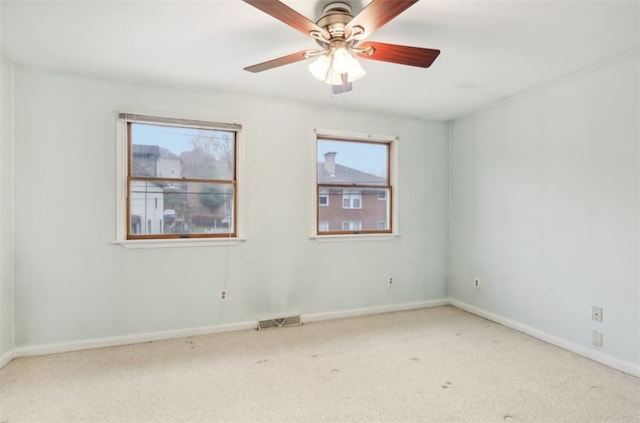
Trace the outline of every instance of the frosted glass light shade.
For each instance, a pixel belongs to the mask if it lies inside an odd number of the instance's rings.
[[[347,82],[352,82],[363,77],[366,73],[355,57],[350,52],[343,48],[332,49],[326,54],[321,55],[308,66],[309,70],[314,77],[331,85],[343,85],[342,74],[347,74]]]
[[[326,79],[327,75],[331,62],[330,58],[326,55],[321,55],[315,60],[309,64],[308,68],[312,75],[316,78],[323,81]]]
[[[344,73],[348,73],[350,67],[355,60],[351,54],[347,50],[343,48],[336,48],[333,53],[332,68],[337,72],[341,74]]]
[[[361,78],[367,74],[360,64],[358,60],[352,57],[352,61],[349,67],[348,72],[348,82],[352,82],[357,80]]]
[[[343,83],[342,78],[342,74],[338,72],[334,69],[330,67],[324,80],[324,82],[330,85],[342,85]]]

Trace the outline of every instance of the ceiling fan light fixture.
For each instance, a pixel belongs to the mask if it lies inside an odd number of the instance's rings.
[[[309,69],[313,76],[322,81],[330,85],[341,85],[344,83],[343,74],[347,75],[346,82],[353,82],[363,77],[366,73],[356,58],[346,49],[342,47],[337,48],[330,48],[325,54],[321,55],[309,65]]]
[[[328,70],[326,78],[325,77],[324,82],[330,85],[342,85],[347,82],[350,83],[355,81],[361,78],[367,73],[363,70],[358,63],[357,66],[361,71],[353,71],[342,73],[338,72],[331,68]],[[343,77],[344,74],[347,77]]]

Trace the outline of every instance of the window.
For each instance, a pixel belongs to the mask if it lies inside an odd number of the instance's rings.
[[[317,206],[316,211],[317,235],[326,235],[391,233],[392,221],[391,195],[392,191],[390,166],[391,162],[392,140],[387,137],[381,141],[361,140],[356,137],[334,137],[318,135],[316,139],[317,166],[316,173]]]
[[[361,191],[357,190],[346,190],[346,189],[342,191],[342,207],[345,209],[361,209],[362,199],[362,195]]]
[[[346,221],[342,222],[342,227],[343,231],[360,231],[362,228],[362,222],[358,221]]]
[[[321,188],[319,191],[318,205],[324,207],[329,206],[329,190],[326,188]]]
[[[156,117],[119,113],[120,123],[126,127],[126,159],[123,166],[126,170],[125,195],[126,222],[121,238],[129,240],[187,238],[231,238],[237,236],[237,141],[240,125]]]

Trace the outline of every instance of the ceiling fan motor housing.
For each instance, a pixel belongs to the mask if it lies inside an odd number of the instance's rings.
[[[335,38],[344,38],[345,34],[344,30],[346,25],[353,19],[351,8],[347,3],[339,2],[329,3],[324,9],[322,17],[317,21],[317,25],[322,28],[327,30],[331,37],[331,41]]]

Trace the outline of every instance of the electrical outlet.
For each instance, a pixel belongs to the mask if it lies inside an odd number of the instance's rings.
[[[603,320],[603,312],[602,307],[594,306],[592,306],[592,320],[602,322]]]
[[[595,330],[593,330],[592,335],[592,344],[596,346],[602,347],[603,345],[603,335],[602,333]]]
[[[474,281],[474,286],[475,288],[479,288],[480,286],[480,280],[477,278],[475,278]]]
[[[388,285],[391,286],[392,286],[394,282],[392,277],[390,277],[392,276],[388,277]]]
[[[228,298],[228,294],[226,289],[222,289],[220,292],[220,301],[226,301]]]

